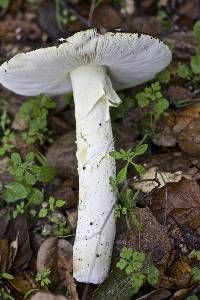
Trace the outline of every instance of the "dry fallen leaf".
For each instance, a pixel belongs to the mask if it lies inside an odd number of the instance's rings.
[[[152,196],[152,200],[149,206],[151,210],[161,224],[166,224],[170,219],[175,221],[178,225],[183,224],[187,225],[190,229],[195,230],[200,226],[200,187],[197,182],[182,178],[180,182],[174,183],[169,183],[164,187],[161,188],[154,191]]]
[[[32,289],[34,289],[38,288],[38,287],[35,281],[34,276],[31,272],[26,271],[24,272],[20,272],[16,274],[15,275],[13,279],[9,281],[10,284],[15,290],[16,291],[22,294],[25,294]]]
[[[59,293],[62,289],[67,288],[73,300],[79,300],[78,295],[76,289],[76,285],[72,275],[71,276],[72,268],[72,256],[73,248],[71,244],[67,241],[63,239],[59,239],[54,237],[50,237],[43,242],[38,252],[37,261],[37,270],[41,272],[45,267],[47,267],[54,271],[50,273],[50,278],[52,282],[52,287]]]
[[[200,103],[188,107],[182,110],[175,113],[169,113],[166,120],[161,125],[163,124],[160,129],[160,131],[157,135],[156,140],[157,143],[163,146],[173,146],[177,143],[183,152],[193,156],[200,157],[200,137],[199,139],[200,133]]]
[[[138,190],[140,190],[146,193],[148,193],[154,189],[155,187],[159,188],[163,187],[166,183],[173,182],[177,182],[181,180],[182,176],[182,171],[178,171],[173,173],[169,172],[159,171],[157,167],[151,167],[151,168],[147,170],[145,174],[141,175],[140,180],[140,181],[133,183],[133,187]]]
[[[27,220],[25,216],[26,215],[18,215],[16,219],[12,220],[9,224],[7,234],[7,238],[11,241],[15,241],[17,238],[18,244],[18,250],[12,267],[14,270],[18,270],[20,268],[26,268],[28,265],[32,255],[32,252],[30,247],[30,243],[28,229]]]
[[[172,254],[172,249],[169,237],[166,228],[160,224],[158,222],[149,209],[150,208],[135,208],[133,212],[132,211],[132,215],[136,216],[142,227],[141,232],[139,232],[134,226],[131,230],[127,230],[125,225],[122,231],[122,226],[120,225],[121,228],[120,233],[118,230],[115,242],[115,250],[119,251],[124,246],[129,246],[135,249],[139,249],[145,252],[150,253],[154,262],[164,265],[169,264],[169,259],[171,260],[173,255]]]
[[[75,133],[76,132],[72,131],[68,133],[59,137],[48,149],[47,154],[47,158],[49,162],[55,169],[57,175],[63,178],[76,177],[77,177],[77,167],[76,150],[75,137]]]
[[[4,272],[8,272],[11,270],[17,271],[20,268],[25,268],[28,264],[32,255],[30,247],[28,230],[27,225],[27,221],[24,215],[20,215],[14,220],[8,222],[9,212],[5,210],[2,210],[0,214],[1,227],[0,234],[0,269],[1,273]],[[6,213],[7,212],[7,216]]]
[[[178,286],[179,288],[181,287],[185,287],[189,285],[191,280],[191,268],[189,264],[189,262],[184,261],[184,257],[180,257],[182,258],[178,260],[173,263],[168,270],[168,274],[174,279],[174,285]]]
[[[40,29],[39,28],[36,23],[32,23],[28,21],[24,20],[6,20],[0,22],[0,36],[1,40],[4,39],[4,41],[9,41],[25,39],[25,38],[28,39],[34,40],[40,37],[41,33]],[[18,30],[15,29],[18,28]]]
[[[32,300],[69,300],[65,297],[61,296],[56,296],[52,294],[48,293],[43,293],[39,292],[37,293],[29,299]]]

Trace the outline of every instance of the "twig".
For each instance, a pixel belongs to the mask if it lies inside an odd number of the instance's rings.
[[[96,0],[92,0],[89,13],[88,20],[89,26],[93,25],[92,24],[92,19],[96,4]]]
[[[89,13],[88,19],[88,23],[91,28],[92,24],[92,20],[95,8],[103,1],[101,0],[99,0],[95,1],[97,0],[92,0]]]

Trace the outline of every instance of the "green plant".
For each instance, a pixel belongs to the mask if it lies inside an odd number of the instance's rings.
[[[48,97],[43,94],[40,95],[34,98],[32,98],[23,103],[18,114],[19,119],[26,121],[28,128],[28,130],[24,131],[21,135],[23,140],[27,140],[25,141],[29,144],[32,144],[36,142],[43,144],[46,142],[52,143],[51,133],[48,129],[47,126],[47,122],[49,111],[49,110],[54,108],[55,107],[55,103],[52,99]]]
[[[32,5],[35,5],[37,1],[38,0],[26,0],[26,2]]]
[[[151,119],[151,123],[158,120],[160,116],[164,114],[166,109],[169,107],[169,103],[167,99],[165,98],[164,97],[161,92],[161,87],[159,82],[155,82],[150,85],[150,87],[146,87],[143,92],[139,92],[136,96],[136,99],[138,103],[139,107],[144,108],[149,106],[150,104],[151,106],[151,110],[150,115]]]
[[[193,267],[191,273],[193,277],[193,279],[199,283],[200,283],[200,269],[197,267]],[[200,260],[200,251],[196,251],[196,257],[199,262]]]
[[[3,285],[3,287],[0,287],[0,295],[3,299],[7,300],[5,299],[11,300],[15,300],[10,294],[10,290],[6,287],[5,286],[3,282],[3,280],[12,280],[14,277],[10,274],[5,272],[1,274],[0,275],[0,285]]]
[[[129,97],[122,93],[119,94],[120,98],[122,101],[122,102],[118,107],[114,107],[113,110],[111,106],[111,116],[112,120],[115,120],[119,118],[122,118],[125,114],[127,112],[133,107],[135,106],[136,102],[134,98]]]
[[[182,63],[178,64],[177,73],[180,77],[186,80],[188,80],[192,83],[195,83],[199,81],[200,77],[200,20],[196,22],[193,27],[193,34],[195,39],[197,43],[197,49],[196,54],[192,56],[190,62],[190,66],[187,65]]]
[[[36,276],[35,281],[36,279],[36,283],[37,281],[41,287],[47,289],[49,284],[51,283],[50,279],[49,278],[49,274],[50,276],[51,272],[50,268],[45,267],[42,271],[37,273]]]
[[[133,226],[139,232],[141,231],[142,227],[142,226],[138,218],[134,213],[134,208],[136,207],[136,203],[138,195],[139,195],[139,191],[135,191],[135,192],[132,190],[127,188],[123,190],[120,197],[119,198],[118,203],[115,208],[115,212],[114,214],[116,218],[118,218],[124,216],[126,221],[127,226],[129,229]]]
[[[172,23],[167,14],[164,8],[160,7],[159,6],[158,11],[157,17],[159,21],[160,21],[162,25],[165,29],[170,30],[172,26]]]
[[[49,210],[52,213],[54,213],[56,209],[56,208],[60,208],[60,207],[64,206],[65,202],[66,201],[60,200],[56,200],[51,196],[48,201],[48,203],[47,207],[41,208],[39,212],[39,217],[42,218],[46,217]]]
[[[77,20],[76,16],[73,15],[66,9],[61,10],[60,0],[54,0],[55,2],[56,14],[56,18],[57,24],[58,26],[61,31],[64,30],[64,27],[69,24]]]
[[[125,217],[128,228],[132,225],[139,231],[141,230],[141,225],[138,219],[134,214],[133,209],[136,205],[136,201],[140,191],[134,191],[126,187],[123,188],[120,194],[118,190],[120,184],[125,183],[127,178],[127,174],[129,166],[132,165],[139,174],[146,172],[143,165],[136,163],[133,161],[135,157],[142,155],[147,151],[149,145],[143,143],[146,138],[146,134],[137,146],[136,146],[134,150],[129,149],[128,151],[123,151],[125,150],[120,149],[120,151],[113,151],[109,154],[114,158],[124,160],[125,164],[123,168],[117,174],[115,179],[111,177],[109,179],[112,190],[116,192],[118,196],[118,202],[115,208],[115,214],[114,212],[116,218],[123,216]]]
[[[54,216],[50,218],[50,220],[53,224],[54,225],[52,231],[53,235],[57,236],[58,237],[65,237],[69,235],[69,231],[70,233],[68,226],[67,228],[67,224],[66,220],[59,220],[59,219],[55,214]]]
[[[153,286],[157,284],[159,280],[159,271],[150,261],[149,257],[142,252],[137,251],[131,248],[123,247],[120,253],[120,259],[117,263],[117,267],[121,270],[124,270],[130,277],[132,288],[133,294],[136,294],[139,290],[145,281],[146,281],[151,285]]]
[[[189,297],[189,300],[198,300],[199,298],[195,295],[193,295]]]
[[[113,0],[113,4],[119,7],[123,7],[124,5],[124,0]]]
[[[3,287],[1,288],[0,289],[0,297],[1,295],[2,299],[7,300],[15,300],[15,298],[13,298],[10,294],[10,290],[6,289],[8,288]]]
[[[26,203],[22,202],[18,204],[17,204],[15,208],[12,213],[12,216],[14,220],[19,214],[24,214],[25,210],[25,204]]]
[[[110,156],[111,156],[116,159],[121,159],[125,161],[126,163],[124,167],[119,171],[116,177],[116,179],[114,179],[111,177],[109,178],[111,187],[112,187],[113,191],[117,191],[117,189],[118,185],[124,182],[127,178],[127,174],[129,166],[132,165],[139,174],[146,172],[143,166],[143,165],[133,162],[133,159],[138,156],[142,155],[146,152],[148,148],[148,144],[143,144],[143,142],[146,137],[146,135],[142,140],[136,147],[134,150],[129,149],[129,150],[126,151],[122,149],[119,150],[121,151],[114,151],[110,152]]]
[[[170,81],[171,77],[171,73],[169,68],[167,68],[157,74],[155,78],[156,78],[157,81],[162,83],[164,84],[168,84]]]
[[[10,4],[10,0],[0,0],[0,8],[6,9],[9,5]]]
[[[39,214],[39,218],[44,218],[46,217],[48,213],[50,213],[48,217],[48,218],[53,225],[54,225],[53,228],[52,233],[57,236],[65,236],[70,233],[69,232],[68,227],[65,225],[67,224],[66,220],[60,220],[57,215],[56,213],[56,209],[64,206],[65,202],[66,201],[60,200],[56,200],[51,196],[49,198],[47,206],[40,209]],[[51,232],[49,231],[44,227],[42,234],[45,235],[45,236],[50,234]]]
[[[2,131],[1,145],[0,148],[0,157],[5,155],[5,154],[9,152],[15,148],[16,148],[15,139],[15,135],[8,127],[11,122],[9,118],[6,110],[4,110],[1,115],[0,118],[0,127]]]
[[[11,155],[10,166],[9,170],[11,175],[13,175],[14,179],[11,183],[5,186],[6,190],[4,196],[6,202],[10,203],[14,203],[19,200],[26,201],[24,206],[23,202],[18,205],[13,213],[13,217],[22,212],[26,208],[30,205],[37,205],[42,203],[44,199],[44,194],[35,186],[39,182],[46,183],[52,180],[54,176],[54,171],[53,167],[49,165],[47,160],[42,154],[30,152],[26,156],[24,161],[21,157],[19,153],[14,153]]]

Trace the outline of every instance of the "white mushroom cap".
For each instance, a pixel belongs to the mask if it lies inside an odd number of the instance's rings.
[[[71,81],[69,73],[76,68],[86,64],[103,65],[107,67],[109,76],[115,90],[119,90],[135,86],[150,80],[170,63],[172,57],[171,52],[167,46],[162,42],[150,36],[117,32],[115,33],[108,32],[103,34],[98,33],[96,29],[91,29],[85,31],[79,32],[68,38],[64,42],[58,46],[54,46],[16,55],[11,59],[0,66],[0,83],[14,92],[22,95],[33,96],[41,93],[45,93],[49,95],[56,95],[72,91]]]

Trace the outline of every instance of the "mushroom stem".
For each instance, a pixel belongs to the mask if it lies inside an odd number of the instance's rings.
[[[121,101],[113,89],[111,82],[106,73],[106,68],[103,66],[89,64],[78,68],[71,72],[71,78],[74,96],[76,123],[77,147],[78,170],[79,176],[79,196],[78,219],[75,241],[73,251],[73,274],[77,281],[97,284],[102,282],[107,275],[109,270],[116,227],[114,215],[114,208],[116,201],[116,195],[111,189],[109,182],[109,177],[115,177],[116,171],[115,161],[108,153],[114,149],[112,130],[109,110],[109,106],[117,106]]]

